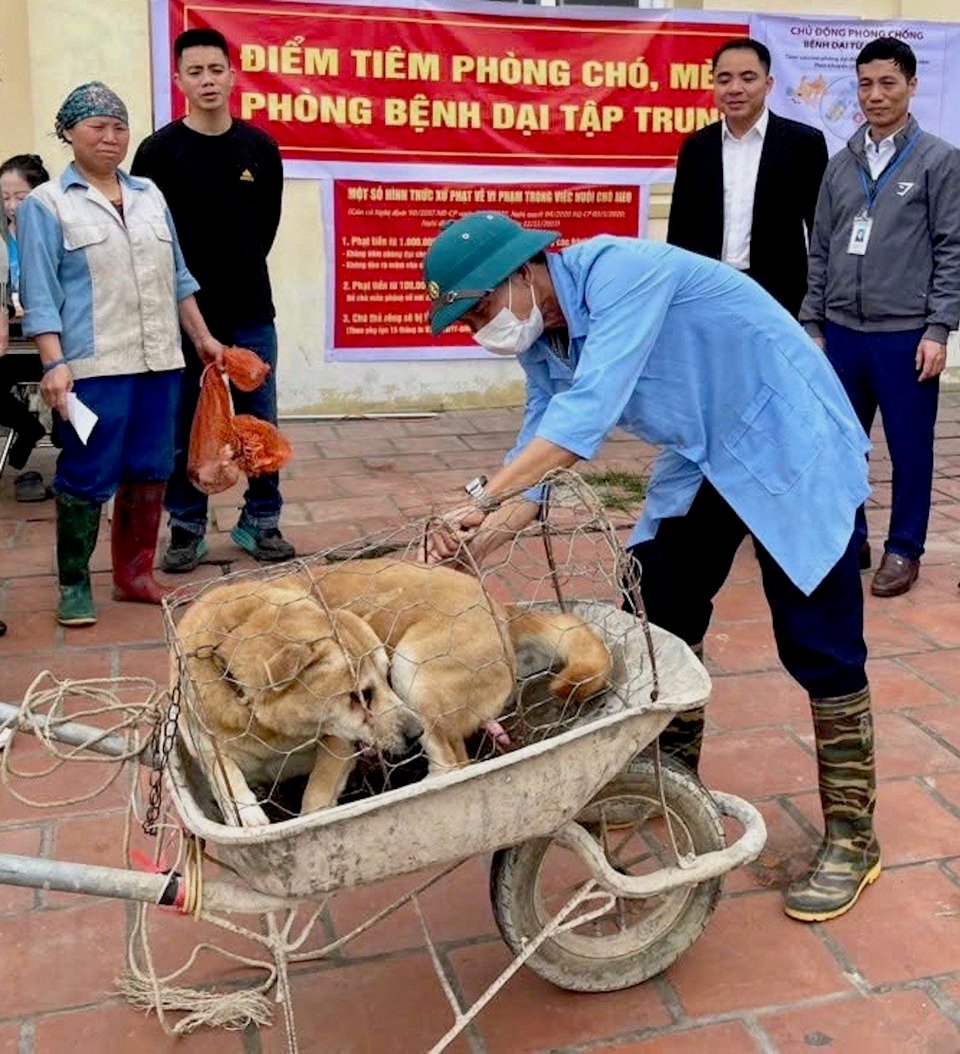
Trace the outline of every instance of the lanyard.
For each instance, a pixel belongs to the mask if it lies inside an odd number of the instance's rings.
[[[918,130],[904,146],[900,152],[886,167],[875,182],[871,190],[867,176],[863,168],[858,166],[858,170],[860,177],[868,213],[872,208],[882,188],[896,170],[906,158],[922,134],[922,130]]]

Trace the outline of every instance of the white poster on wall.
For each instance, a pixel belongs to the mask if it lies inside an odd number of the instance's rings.
[[[751,33],[768,46],[773,57],[774,86],[769,99],[771,109],[782,116],[816,126],[824,132],[830,153],[838,151],[865,121],[857,99],[856,56],[864,45],[879,36],[894,36],[910,45],[918,59],[918,90],[911,111],[925,130],[947,138],[945,61],[949,28],[945,25],[914,22],[885,22],[854,19],[758,16],[751,21]]]
[[[942,136],[960,148],[960,94],[950,82],[949,76],[945,76],[943,87],[943,121]],[[960,52],[960,26],[952,25],[946,28],[945,56],[957,56]],[[950,72],[945,70],[946,75]]]

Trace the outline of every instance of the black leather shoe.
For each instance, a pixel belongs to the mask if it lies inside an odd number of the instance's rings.
[[[920,563],[919,559],[910,559],[897,553],[886,551],[883,557],[881,563],[872,580],[871,591],[875,597],[892,597],[906,593],[918,579]]]

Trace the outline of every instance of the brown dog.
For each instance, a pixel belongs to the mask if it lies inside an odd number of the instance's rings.
[[[267,822],[247,782],[262,784],[310,772],[302,806],[304,813],[335,803],[352,768],[357,742],[388,752],[400,750],[409,737],[419,735],[433,775],[467,763],[464,740],[503,712],[516,685],[516,648],[534,648],[559,669],[550,685],[555,696],[577,702],[606,689],[612,663],[606,646],[586,624],[573,616],[516,609],[493,600],[475,578],[447,569],[376,558],[304,570],[265,582],[246,582],[211,588],[192,605],[177,626],[204,727],[212,742],[189,741],[193,751],[204,756],[221,793],[238,803],[241,823]]]

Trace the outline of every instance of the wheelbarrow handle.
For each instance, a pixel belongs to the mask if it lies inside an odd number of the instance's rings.
[[[18,728],[23,731],[41,733],[58,742],[111,757],[120,758],[128,756],[131,750],[131,742],[124,736],[110,734],[95,726],[74,722],[56,722],[49,726],[41,716],[30,714],[20,718],[20,708],[11,704],[0,702],[0,729],[7,727]],[[151,765],[152,755],[148,741],[136,759],[142,764]]]
[[[152,873],[12,854],[0,853],[0,885],[60,891],[161,905],[176,905],[183,877],[176,871]],[[217,880],[203,883],[203,903],[205,909],[229,913],[255,914],[288,909],[294,902],[264,894],[242,885]]]
[[[567,823],[552,836],[552,840],[571,850],[589,867],[596,881],[602,888],[616,896],[633,899],[657,896],[681,887],[693,885],[722,876],[733,869],[755,859],[761,852],[766,840],[766,827],[762,816],[756,808],[739,797],[722,792],[712,791],[711,795],[721,813],[734,819],[743,829],[743,834],[731,846],[694,857],[688,866],[670,866],[648,875],[634,876],[622,874],[611,867],[600,844],[576,821]]]

